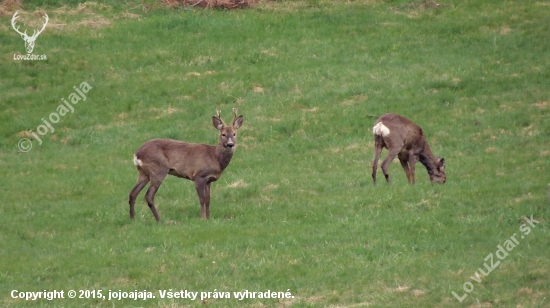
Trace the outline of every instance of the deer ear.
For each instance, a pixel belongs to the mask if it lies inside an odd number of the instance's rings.
[[[240,116],[233,121],[233,126],[236,130],[237,129],[242,125],[243,121],[243,117],[242,115]]]
[[[222,123],[221,119],[218,118],[214,116],[212,117],[213,125],[216,129],[221,130],[223,127],[223,121]]]
[[[438,168],[442,171],[444,171],[445,167],[445,159],[443,158],[441,158],[438,163]]]

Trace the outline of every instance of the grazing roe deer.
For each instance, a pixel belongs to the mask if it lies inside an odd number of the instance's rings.
[[[237,140],[236,130],[242,125],[243,115],[237,117],[237,108],[233,108],[234,117],[230,126],[226,125],[220,115],[220,111],[216,110],[217,116],[212,117],[213,126],[220,131],[217,145],[196,144],[168,139],[155,139],[148,141],[141,146],[134,155],[134,162],[139,173],[137,183],[129,194],[130,218],[134,219],[134,206],[137,196],[147,183],[151,182],[145,196],[147,203],[157,222],[160,220],[154,202],[154,197],[161,184],[168,174],[193,181],[198,194],[201,210],[201,218],[209,219],[210,215],[210,184],[219,179],[224,170],[229,164],[235,151]]]
[[[445,171],[445,162],[444,158],[436,158],[433,154],[428,144],[421,128],[408,119],[402,116],[394,114],[384,114],[376,120],[373,130],[375,145],[375,155],[372,167],[372,175],[374,183],[376,183],[376,175],[379,157],[383,148],[387,148],[389,152],[388,155],[381,165],[382,170],[388,183],[390,182],[389,178],[388,169],[390,162],[397,156],[406,174],[409,184],[415,184],[415,164],[418,160],[426,167],[432,183],[445,183],[446,179]]]

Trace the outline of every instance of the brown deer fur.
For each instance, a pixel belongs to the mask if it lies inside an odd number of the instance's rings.
[[[137,196],[147,183],[151,183],[145,195],[145,199],[157,222],[161,219],[154,204],[154,197],[161,184],[168,174],[193,181],[198,194],[201,210],[201,218],[209,219],[210,215],[210,184],[219,179],[221,175],[230,162],[235,151],[237,140],[236,131],[243,123],[243,115],[237,117],[237,109],[233,108],[234,117],[230,126],[224,123],[220,116],[221,112],[217,111],[217,116],[212,117],[213,126],[220,131],[217,145],[196,144],[168,139],[155,139],[148,141],[139,148],[134,156],[134,162],[139,173],[137,183],[129,194],[130,218],[134,219],[134,206]]]
[[[415,184],[415,164],[418,160],[426,167],[432,183],[445,183],[446,177],[444,170],[445,168],[445,162],[444,158],[436,158],[433,154],[426,140],[422,129],[411,121],[402,116],[394,114],[385,114],[376,120],[373,130],[375,145],[375,155],[372,167],[372,175],[374,183],[376,183],[376,175],[379,157],[383,148],[389,149],[388,155],[381,164],[381,168],[388,183],[390,182],[389,178],[388,169],[390,162],[397,156],[406,174],[409,184]]]

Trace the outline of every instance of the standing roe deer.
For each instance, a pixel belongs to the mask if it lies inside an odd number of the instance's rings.
[[[139,148],[134,156],[134,162],[139,173],[137,183],[129,194],[130,218],[134,219],[134,209],[135,199],[147,183],[151,183],[146,193],[145,198],[157,222],[160,220],[154,202],[154,197],[161,184],[168,174],[193,181],[198,195],[201,208],[201,218],[210,218],[210,184],[219,179],[224,170],[230,162],[235,151],[237,140],[236,131],[243,123],[243,115],[237,117],[237,108],[233,108],[234,117],[230,126],[225,124],[220,115],[220,111],[216,110],[217,116],[212,117],[213,126],[219,130],[219,139],[217,145],[196,144],[167,139],[155,139],[148,141]]]
[[[379,157],[383,148],[387,148],[389,152],[381,167],[387,182],[389,183],[388,167],[392,160],[397,156],[406,174],[409,184],[415,184],[415,164],[418,160],[426,167],[432,183],[445,183],[446,177],[444,170],[445,168],[445,162],[444,158],[436,158],[433,154],[420,127],[404,117],[396,114],[384,114],[376,120],[373,130],[375,145],[375,155],[372,167],[372,175],[374,183],[376,183],[376,175]]]

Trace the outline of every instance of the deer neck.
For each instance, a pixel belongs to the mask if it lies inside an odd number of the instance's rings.
[[[423,151],[419,154],[419,160],[426,168],[430,176],[436,173],[437,165],[437,159],[436,159],[427,142],[425,142]]]
[[[223,146],[224,145],[218,144],[215,148],[215,154],[216,158],[219,163],[222,170],[224,170],[229,164],[232,158],[234,152],[234,148],[232,149],[228,149]]]

